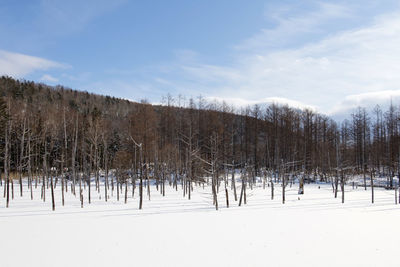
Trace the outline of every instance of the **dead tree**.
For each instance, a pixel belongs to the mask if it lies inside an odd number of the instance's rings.
[[[135,147],[135,152],[137,146],[139,149],[139,166],[140,170],[139,187],[139,209],[142,209],[143,199],[143,148],[142,150],[143,146],[142,143],[137,143],[132,136],[129,136]]]
[[[10,127],[10,123],[7,119],[5,130],[5,145],[4,164],[4,171],[6,182],[6,188],[5,186],[6,192],[6,205],[7,209],[9,207],[10,193],[10,186],[9,167],[9,163],[10,159],[9,154],[9,137]]]
[[[371,176],[371,202],[374,203],[374,182],[373,175],[373,171],[372,169],[370,174]]]
[[[342,203],[344,203],[345,193],[345,176],[343,170],[341,172],[341,187],[342,199]]]
[[[246,196],[246,191],[247,179],[247,175],[242,169],[241,174],[241,178],[242,184],[240,196],[239,201],[239,206],[241,206],[243,199],[243,201],[245,205],[247,201]]]

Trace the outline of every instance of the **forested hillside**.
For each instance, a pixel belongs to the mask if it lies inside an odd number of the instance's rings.
[[[140,180],[140,191],[144,179],[162,183],[166,180],[176,184],[181,181],[190,197],[193,182],[202,182],[211,177],[213,189],[231,174],[234,185],[234,170],[241,169],[251,182],[258,176],[273,176],[282,179],[283,185],[291,179],[299,179],[301,189],[305,180],[316,180],[327,181],[335,176],[337,189],[339,181],[344,185],[346,174],[387,173],[389,187],[393,187],[393,176],[399,169],[399,114],[393,105],[384,113],[377,107],[371,116],[361,107],[352,115],[352,119],[339,124],[328,117],[309,110],[299,110],[273,104],[266,106],[256,105],[238,110],[223,103],[208,103],[201,98],[185,100],[166,96],[162,105],[151,105],[145,102],[140,103],[68,89],[60,86],[53,87],[26,81],[20,81],[7,77],[0,77],[1,111],[1,160],[2,178],[7,184],[16,179],[28,178],[30,185],[35,177],[53,185],[53,177],[60,180],[67,179],[75,184],[95,177],[97,190],[100,182],[100,173],[104,173],[106,185],[110,176],[115,177],[118,185]],[[8,199],[9,189],[4,189]]]

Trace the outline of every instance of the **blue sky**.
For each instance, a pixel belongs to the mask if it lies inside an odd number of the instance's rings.
[[[160,102],[162,97],[168,94],[224,100],[237,106],[268,102],[287,103],[292,106],[307,107],[336,116],[346,112],[359,105],[369,107],[379,104],[384,105],[390,101],[400,99],[400,6],[398,1],[313,1],[209,0],[129,1],[125,0],[105,1],[80,1],[42,0],[22,1],[0,0],[0,74],[54,85],[59,84],[76,89],[126,98],[136,101],[145,98],[154,103]]]

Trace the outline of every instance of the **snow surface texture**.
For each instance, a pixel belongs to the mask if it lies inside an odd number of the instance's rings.
[[[10,202],[10,208],[6,209],[4,199],[0,198],[0,225],[2,229],[0,247],[0,266],[195,266],[400,266],[400,259],[398,255],[400,207],[394,204],[394,192],[379,188],[375,188],[375,204],[371,204],[369,187],[366,192],[361,186],[353,190],[350,185],[346,187],[345,204],[341,204],[340,191],[336,200],[333,196],[331,185],[305,185],[305,195],[297,195],[297,186],[287,187],[286,205],[281,203],[281,188],[276,184],[274,201],[270,199],[270,188],[257,187],[252,191],[248,188],[247,206],[238,207],[230,191],[231,208],[226,208],[223,190],[219,194],[220,209],[216,211],[212,204],[211,187],[195,187],[191,200],[182,197],[181,187],[178,192],[167,186],[166,196],[162,197],[155,187],[151,187],[151,201],[144,197],[143,210],[138,210],[137,190],[133,199],[130,194],[127,205],[122,196],[117,203],[115,195],[106,203],[92,187],[92,204],[88,205],[85,194],[84,208],[80,207],[79,196],[66,195],[65,206],[61,206],[61,186],[56,187],[56,211],[51,211],[50,189],[46,193],[46,204],[40,198],[40,188],[35,189],[33,202],[26,185],[23,198],[19,196],[19,186],[15,184],[15,199]]]

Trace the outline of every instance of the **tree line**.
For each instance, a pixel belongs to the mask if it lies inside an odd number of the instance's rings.
[[[214,205],[218,208],[218,193],[225,182],[226,201],[229,206],[227,185],[231,184],[235,200],[239,199],[239,204],[246,201],[246,187],[257,183],[257,177],[264,177],[271,184],[273,196],[273,181],[278,181],[284,189],[287,184],[295,180],[299,182],[299,193],[304,193],[304,183],[312,181],[331,182],[336,195],[340,184],[344,195],[344,185],[349,175],[360,175],[364,177],[364,187],[373,186],[373,176],[386,176],[386,188],[397,188],[394,177],[400,173],[399,110],[392,103],[386,112],[378,106],[370,113],[364,108],[357,108],[350,119],[338,122],[326,116],[307,109],[301,110],[278,104],[256,105],[238,109],[223,102],[207,102],[201,97],[188,99],[168,95],[163,98],[161,105],[151,105],[144,100],[139,103],[113,97],[82,92],[59,86],[50,86],[3,76],[0,80],[0,118],[1,180],[7,207],[14,194],[14,183],[19,180],[19,195],[23,194],[23,180],[27,180],[28,187],[42,186],[41,196],[45,201],[48,190],[54,207],[54,188],[57,183],[62,187],[62,201],[64,205],[64,192],[71,192],[79,196],[83,207],[83,187],[88,189],[87,201],[91,202],[91,190],[103,190],[107,202],[107,190],[117,190],[117,196],[123,195],[126,202],[128,189],[134,194],[138,186],[141,209],[144,195],[150,196],[150,184],[154,183],[165,195],[165,183],[175,187],[182,186],[184,196],[191,197],[193,186],[206,183],[211,185]],[[240,170],[241,191],[236,193],[236,170]],[[285,198],[283,189],[283,203]]]

